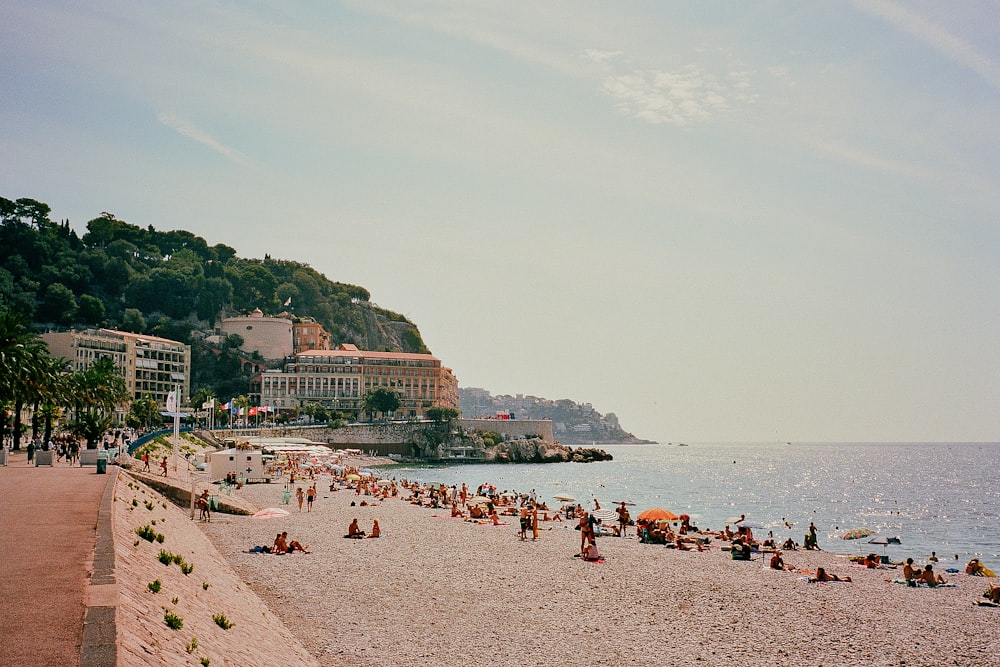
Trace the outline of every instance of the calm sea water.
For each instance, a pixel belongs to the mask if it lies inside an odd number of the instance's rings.
[[[756,536],[771,530],[780,541],[790,536],[801,544],[810,520],[817,525],[821,549],[849,554],[882,553],[883,547],[866,543],[872,537],[848,541],[839,537],[850,528],[867,527],[879,535],[900,537],[901,545],[888,545],[884,550],[894,561],[911,556],[921,561],[935,551],[943,567],[962,567],[975,554],[991,569],[1000,570],[1000,443],[899,443],[693,444],[687,445],[604,445],[615,461],[585,464],[393,466],[382,471],[388,476],[449,484],[468,483],[473,490],[481,483],[495,484],[500,491],[535,492],[553,506],[553,494],[568,494],[592,507],[596,497],[604,507],[619,499],[634,502],[633,515],[648,507],[663,507],[678,514],[687,513],[699,527],[719,529],[732,517],[745,513],[747,520],[765,526]]]

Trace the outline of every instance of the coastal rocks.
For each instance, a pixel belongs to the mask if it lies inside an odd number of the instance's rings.
[[[593,448],[573,448],[565,445],[549,443],[537,438],[502,441],[484,453],[486,462],[503,463],[512,463],[587,462],[612,460],[612,456],[604,450]]]

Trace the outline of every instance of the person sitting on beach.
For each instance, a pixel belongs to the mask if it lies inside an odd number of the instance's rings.
[[[731,556],[733,560],[751,560],[751,556],[752,550],[750,546],[738,537],[732,544],[731,549]]]
[[[465,515],[459,508],[457,503],[453,502],[451,509],[451,517],[461,517]]]
[[[823,567],[818,567],[815,576],[808,580],[813,583],[820,582],[826,582],[835,581],[850,582],[853,580],[848,575],[842,578],[835,574],[827,573]]]
[[[934,574],[932,564],[928,563],[917,578],[918,583],[923,583],[931,587],[947,583],[943,576]]]
[[[867,569],[875,569],[879,567],[881,563],[881,558],[877,554],[871,553],[866,555],[863,561],[863,563]]]
[[[981,563],[978,558],[972,558],[967,564],[965,571],[967,575],[978,576],[985,576],[984,567]]]
[[[596,561],[600,560],[600,556],[596,544],[592,543],[583,551],[582,557],[583,559],[589,561]]]
[[[795,550],[797,545],[790,537],[783,543],[782,548],[784,550]]]
[[[782,552],[776,550],[773,554],[770,560],[769,565],[771,569],[783,571],[787,569],[782,557]]]
[[[991,583],[988,589],[984,592],[983,597],[988,599],[993,604],[1000,604],[1000,585],[994,585]]]
[[[480,519],[485,518],[485,513],[483,509],[480,505],[475,505],[469,509],[469,519]]]
[[[379,524],[378,519],[373,519],[373,526],[370,533],[367,537],[370,538],[379,538],[381,533]]]
[[[905,581],[909,582],[915,580],[919,573],[914,567],[914,562],[913,558],[908,558],[905,563],[903,569],[903,576]]]
[[[358,524],[358,519],[355,517],[349,526],[348,533],[345,537],[355,539],[363,538],[365,535],[364,531],[361,530]]]

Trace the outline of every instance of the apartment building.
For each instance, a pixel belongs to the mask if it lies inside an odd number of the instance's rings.
[[[401,405],[393,417],[397,419],[422,418],[428,408],[436,406],[458,408],[458,381],[451,369],[443,367],[440,360],[429,354],[363,351],[350,344],[342,344],[334,349],[303,351],[287,363],[283,371],[267,371],[260,376],[260,404],[283,409],[302,407],[309,403],[317,403],[357,418],[362,417],[364,397],[376,387],[385,387],[399,393]]]
[[[54,332],[42,334],[51,356],[64,358],[70,361],[74,370],[86,370],[98,359],[108,356],[122,372],[129,395],[133,398],[149,395],[165,410],[167,394],[179,386],[181,390],[181,402],[186,402],[190,394],[191,360],[191,349],[189,345],[163,338],[108,329],[90,329],[82,331]]]

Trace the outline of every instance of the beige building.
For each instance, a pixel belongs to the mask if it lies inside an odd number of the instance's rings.
[[[258,308],[246,316],[223,318],[219,324],[220,333],[226,335],[237,334],[243,339],[244,343],[241,349],[247,352],[258,352],[264,359],[273,360],[283,359],[293,354],[292,320],[284,317],[268,317]]]
[[[317,350],[301,352],[280,371],[267,371],[260,376],[260,404],[281,409],[301,408],[309,403],[317,403],[357,418],[362,417],[364,397],[376,387],[387,387],[400,394],[400,406],[393,418],[399,419],[421,419],[427,409],[436,406],[458,408],[458,382],[451,369],[442,366],[440,360],[429,354],[363,351],[351,344],[342,344],[333,350]]]
[[[91,329],[83,331],[56,332],[42,334],[51,356],[65,358],[71,362],[73,370],[77,371],[89,368],[98,359],[109,356],[122,372],[129,395],[133,398],[139,398],[148,394],[165,410],[167,393],[180,386],[181,392],[181,404],[187,401],[190,395],[191,359],[191,346],[175,341],[157,337],[107,329]]]

